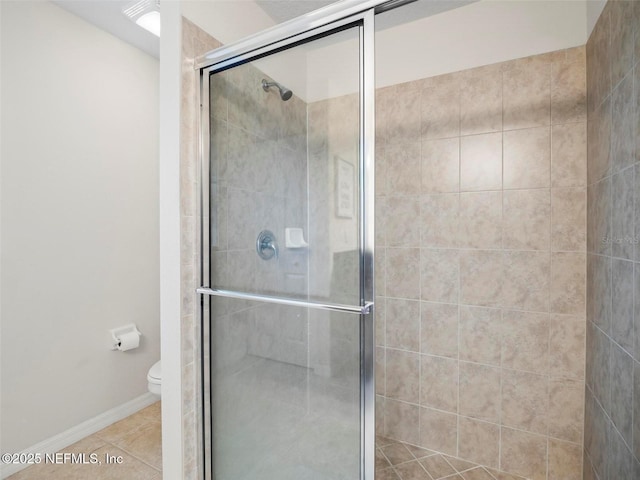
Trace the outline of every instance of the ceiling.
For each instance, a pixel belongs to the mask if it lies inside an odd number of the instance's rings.
[[[328,5],[336,1],[318,0],[257,0],[256,3],[277,23],[282,23],[291,19]]]
[[[131,0],[51,0],[57,5],[132,45],[159,59],[159,38],[139,27],[122,13],[122,9],[133,1]]]

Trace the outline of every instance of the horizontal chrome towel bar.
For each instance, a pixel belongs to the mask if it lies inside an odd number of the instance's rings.
[[[348,313],[361,314],[365,315],[371,313],[372,302],[368,302],[363,306],[356,306],[337,304],[330,304],[321,302],[309,301],[264,295],[203,287],[196,288],[197,293],[205,295],[255,301],[308,308]]]

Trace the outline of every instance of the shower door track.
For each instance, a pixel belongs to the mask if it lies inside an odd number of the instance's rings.
[[[279,24],[233,43],[219,47],[196,58],[194,66],[196,70],[206,69],[214,65],[220,65],[231,59],[237,60],[243,57],[255,56],[255,52],[266,48],[270,49],[276,44],[294,37],[299,37],[303,34],[341,21],[348,18],[356,17],[370,11],[376,14],[388,11],[416,1],[417,0],[342,0]]]
[[[367,315],[371,313],[374,302],[366,302],[361,306],[355,306],[340,304],[332,304],[314,301],[305,300],[257,294],[212,288],[201,287],[195,290],[199,294],[244,300],[258,301],[261,302],[323,310],[363,315]]]

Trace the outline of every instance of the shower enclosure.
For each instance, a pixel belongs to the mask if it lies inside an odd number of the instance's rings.
[[[201,126],[202,262],[203,361],[205,478],[224,480],[257,479],[373,479],[374,469],[373,204],[373,11],[358,9],[328,21],[300,22],[201,57]],[[348,63],[335,70],[318,70],[316,59],[330,54],[333,48],[340,48]]]
[[[447,478],[578,479],[582,472],[585,375],[594,374],[585,364],[587,154],[585,49],[578,38],[561,36],[570,29],[558,28],[559,41],[532,49],[509,49],[511,19],[528,19],[528,45],[536,44],[552,19],[563,18],[573,27],[578,14],[567,15],[564,2],[506,2],[356,1],[346,0],[200,57],[202,158],[202,278],[204,451],[207,479],[340,479],[383,480]],[[469,55],[469,34],[476,43]]]

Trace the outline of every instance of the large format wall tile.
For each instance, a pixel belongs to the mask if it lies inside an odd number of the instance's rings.
[[[460,191],[500,190],[502,186],[502,173],[503,169],[502,152],[502,133],[491,133],[461,137],[460,168]]]
[[[621,171],[612,177],[611,193],[612,197],[611,206],[611,252],[612,256],[631,260],[634,258],[634,248],[637,241],[635,237],[635,199],[636,193],[635,189],[634,168],[632,167]]]
[[[464,72],[461,78],[461,90],[460,103],[461,107],[460,124],[460,135],[469,135],[502,131],[502,104],[503,100],[502,73],[499,66],[490,66]]]
[[[602,179],[610,174],[612,168],[611,145],[612,113],[610,97],[606,97],[602,104],[599,104],[594,111],[589,113],[589,119],[587,123],[587,137],[589,140],[587,143],[587,176],[589,185]]]
[[[634,363],[633,359],[628,353],[613,344],[611,352],[611,371],[612,375],[611,390],[611,420],[622,437],[628,445],[632,445],[633,423],[633,373]]]
[[[407,194],[419,194],[421,186],[420,169],[420,141],[397,144],[391,144],[386,147],[386,168],[387,190],[389,194],[393,193],[406,195]]]
[[[457,413],[458,395],[458,362],[454,359],[425,355],[421,355],[420,402],[421,405],[430,407],[448,412]]]
[[[633,444],[634,452],[637,458],[640,458],[640,441],[636,440],[640,438],[640,403],[636,400],[640,397],[640,365],[638,362],[634,362],[633,367],[634,367],[633,378],[633,398],[636,399],[633,405],[633,413],[632,411],[633,419],[633,436],[634,440]]]
[[[505,249],[514,250],[549,250],[550,234],[550,220],[551,210],[549,189],[537,189],[535,190],[527,190],[505,191],[503,203],[504,231],[503,245]]]
[[[455,455],[457,448],[457,415],[444,412],[424,407],[420,409],[420,445],[426,448],[451,455]]]
[[[501,362],[502,317],[501,310],[497,309],[467,306],[463,305],[460,309],[459,343],[460,347],[459,357],[461,360],[499,366]]]
[[[420,228],[420,245],[424,247],[444,248],[448,247],[457,246],[459,242],[460,220],[460,194],[436,194],[434,195],[423,195],[421,199],[420,210],[420,216],[412,221],[418,220]]]
[[[557,314],[552,314],[550,319],[549,336],[549,371],[551,375],[562,377],[568,377],[578,379],[584,379],[585,359],[585,341],[586,329],[584,316],[577,316]]]
[[[420,200],[419,196],[388,196],[386,199],[386,212],[387,218],[385,224],[387,235],[386,242],[389,247],[420,247],[420,223],[416,220],[420,214]]]
[[[549,421],[549,433],[552,437],[577,443],[581,443],[582,437],[584,402],[584,386],[583,382],[577,380],[561,379],[551,379],[549,385],[548,417]]]
[[[587,166],[586,159],[587,155],[586,128],[586,122],[558,125],[553,125],[551,131],[552,148],[551,151],[551,187],[575,187],[586,186],[587,182]]]
[[[458,250],[444,249],[432,249],[422,248],[420,251],[420,274],[421,296],[422,300],[449,303],[454,303],[458,302],[460,277],[459,268],[460,254]]]
[[[610,26],[611,30],[610,41],[611,86],[616,86],[631,69],[634,62],[634,5],[635,1],[623,0],[621,1],[612,1],[610,5]],[[635,28],[637,31],[637,23]]]
[[[481,420],[497,423],[500,415],[500,369],[493,367],[464,362],[460,362],[460,388],[459,392],[460,398],[460,414]]]
[[[388,347],[418,352],[420,347],[419,341],[420,319],[420,305],[419,301],[390,298],[386,300],[386,346]]]
[[[457,304],[444,304],[425,302],[421,302],[421,352],[428,354],[454,358],[458,358],[458,312],[459,308]]]
[[[458,456],[466,460],[487,466],[497,468],[499,464],[500,428],[498,425],[465,417],[459,417],[459,439]]]
[[[612,258],[611,313],[611,329],[610,334],[612,339],[628,352],[632,353],[634,340],[633,309],[634,294],[633,289],[633,282],[634,268],[633,263],[620,259]]]
[[[551,311],[555,313],[574,314],[582,314],[585,310],[586,274],[586,255],[583,253],[565,252],[556,252],[551,255]]]
[[[447,75],[425,82],[421,94],[420,110],[421,114],[421,130],[423,140],[457,137],[460,135],[460,93],[457,75]],[[408,111],[415,112],[417,103],[413,103],[410,108],[402,111],[403,117]],[[413,118],[414,113],[410,113],[408,118]]]
[[[386,436],[396,439],[400,439],[409,443],[416,444],[420,444],[420,420],[421,410],[419,406],[397,401],[391,399],[387,399],[384,403],[384,431]]]
[[[386,179],[377,193],[378,293],[386,305],[386,325],[377,329],[387,347],[384,355],[378,351],[378,362],[385,362],[384,387],[385,411],[394,413],[394,420],[384,419],[384,434],[412,443],[434,450],[507,472],[537,478],[578,478],[581,472],[582,416],[585,374],[585,303],[605,315],[610,292],[589,282],[590,296],[586,296],[587,178],[585,49],[580,47],[378,90],[382,110],[392,109],[390,119],[379,119],[377,172]],[[589,224],[608,241],[611,231],[606,219],[612,204],[600,201],[601,220]],[[601,276],[612,275],[605,262],[591,262],[591,269]],[[603,372],[590,367],[589,377],[604,388]],[[601,175],[608,173],[610,157],[601,149]],[[603,134],[611,130],[611,114],[598,127]],[[420,117],[420,143],[415,142],[416,114]],[[404,92],[412,102],[420,91],[419,104],[400,99]],[[419,411],[418,425],[407,422]],[[416,361],[416,339],[419,343],[419,365]],[[590,202],[598,198],[590,186]],[[611,181],[601,185],[611,191]],[[404,114],[407,125],[399,126]],[[611,314],[602,318],[611,324]],[[417,381],[419,388],[406,385]]]
[[[545,374],[549,371],[549,338],[550,326],[549,315],[545,313],[536,313],[506,310],[503,314],[502,331],[502,366],[507,368]]]
[[[550,257],[548,252],[514,251],[505,253],[502,301],[502,305],[508,308],[520,309],[529,311],[548,312],[550,300],[549,295],[550,276],[549,271]]]
[[[549,410],[548,389],[548,377],[531,373],[506,370],[503,374],[502,385],[502,424],[508,426],[522,430],[547,435]]]
[[[459,138],[451,138],[436,140],[426,140],[422,142],[422,149],[421,154],[422,162],[421,166],[422,178],[422,193],[434,193],[455,192],[459,191],[460,171],[460,162],[459,157],[460,153]]]
[[[612,239],[611,231],[612,217],[611,186],[611,176],[588,186],[587,197],[588,212],[587,217],[587,250],[593,253],[605,255],[610,255]]]
[[[500,464],[502,470],[536,480],[545,480],[547,471],[547,438],[541,435],[533,434],[509,428],[503,427],[501,431],[502,444]]]
[[[386,256],[387,258],[387,295],[390,297],[420,299],[420,249],[414,248],[388,248]]]
[[[552,124],[561,124],[586,121],[586,83],[584,55],[585,53],[583,48],[576,48],[574,52],[567,51],[568,58],[563,62],[554,63],[551,67],[551,114]],[[574,53],[576,57],[570,55]]]
[[[386,384],[387,396],[394,399],[417,404],[419,403],[419,382],[420,358],[419,354],[396,350],[391,349],[387,349],[386,356]]]
[[[387,87],[385,94],[378,95],[377,102],[378,115],[376,116],[378,123],[377,134],[380,138],[379,140],[388,144],[392,143],[407,142],[417,142],[420,138],[420,111],[411,107],[420,103],[421,94],[419,90],[408,91],[408,89],[403,90],[401,95],[398,86]]]
[[[554,439],[550,439],[548,447],[548,480],[579,480],[583,478],[581,474],[583,461],[583,453],[579,445],[561,441]]]
[[[512,68],[506,68],[503,77],[503,108],[504,130],[511,130],[550,125],[550,64],[543,61],[539,62],[521,63],[516,62]]]
[[[640,112],[640,66],[636,63],[634,70],[634,78],[633,82],[634,86],[634,91],[633,93],[634,97],[630,100],[635,103],[635,109],[636,113],[635,118],[635,129],[633,134],[636,140],[635,151],[635,161],[640,163],[640,115],[637,114]],[[636,58],[640,58],[640,35],[636,33]],[[636,14],[636,24],[640,23],[640,14]],[[636,3],[635,8],[637,12],[640,8]]]
[[[640,358],[640,265],[634,262],[634,303],[633,307],[634,325],[634,337],[635,349],[633,353],[634,360]]]
[[[634,102],[630,101],[633,97],[633,72],[629,70],[627,74],[624,78],[611,94],[612,103],[611,138],[611,154],[613,165],[613,174],[631,165],[636,161],[634,153],[636,141],[634,137],[635,123],[636,119]]]
[[[499,249],[502,245],[502,225],[503,219],[502,192],[473,192],[460,194],[459,227],[458,237],[459,245],[464,248]]]
[[[551,191],[551,249],[554,251],[586,251],[586,221],[587,199],[585,188],[553,188]]]
[[[504,256],[501,251],[481,250],[461,251],[460,262],[460,302],[466,304],[488,306],[499,306],[502,298],[504,272],[503,261]]]
[[[587,212],[588,290],[586,367],[587,391],[584,425],[585,449],[585,480],[594,472],[601,479],[634,479],[640,476],[640,436],[634,416],[638,414],[637,372],[640,359],[639,341],[638,260],[639,207],[637,197],[640,125],[638,89],[640,50],[640,9],[637,1],[611,0],[606,5],[587,43],[588,126],[588,201]]]
[[[503,169],[504,189],[541,188],[550,186],[550,127],[545,127],[508,131],[504,133]]]

